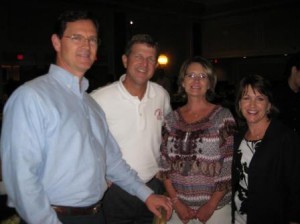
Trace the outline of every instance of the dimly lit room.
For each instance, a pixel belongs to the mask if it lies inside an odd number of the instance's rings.
[[[294,0],[84,0],[43,0],[15,1],[2,0],[0,4],[0,99],[1,121],[2,126],[2,111],[11,94],[20,86],[29,81],[47,73],[51,64],[55,63],[55,52],[52,45],[51,38],[55,19],[65,10],[88,10],[99,20],[99,30],[98,35],[101,42],[98,47],[95,61],[85,74],[89,84],[87,92],[90,93],[99,88],[117,81],[126,72],[122,58],[125,51],[126,43],[136,34],[149,34],[157,41],[159,48],[158,63],[151,81],[160,84],[169,94],[171,108],[174,110],[185,104],[186,100],[179,95],[179,88],[178,79],[182,63],[188,58],[194,56],[201,56],[209,60],[213,66],[217,78],[215,91],[216,95],[216,102],[229,109],[236,118],[235,101],[236,89],[241,79],[249,75],[259,75],[270,81],[274,87],[286,81],[285,72],[289,58],[300,51],[300,0]],[[19,223],[20,219],[13,208],[9,208],[6,203],[7,198],[0,171],[0,224],[13,223]]]

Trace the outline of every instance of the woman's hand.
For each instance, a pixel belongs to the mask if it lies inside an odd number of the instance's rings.
[[[197,210],[196,217],[198,220],[204,223],[208,221],[209,219],[213,214],[215,210],[215,206],[213,206],[209,203],[207,203],[205,204]]]
[[[173,205],[176,212],[178,216],[184,224],[188,223],[189,220],[195,218],[195,211],[188,206],[186,204],[179,200],[178,199],[174,205]]]

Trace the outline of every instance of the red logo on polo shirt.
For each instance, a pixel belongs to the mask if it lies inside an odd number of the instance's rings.
[[[161,109],[159,108],[157,109],[156,109],[154,114],[158,121],[159,120],[163,120],[163,113]]]

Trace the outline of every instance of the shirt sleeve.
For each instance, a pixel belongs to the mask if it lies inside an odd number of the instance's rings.
[[[51,207],[40,180],[43,163],[43,150],[45,132],[43,124],[43,114],[39,105],[39,99],[29,87],[21,87],[12,94],[5,107],[3,118],[1,142],[1,151],[3,174],[3,179],[8,195],[8,205],[16,208],[17,212],[27,223],[36,224],[52,224],[61,223],[58,219],[55,212]]]
[[[170,97],[168,93],[167,92],[165,96],[164,107],[164,116],[165,116],[171,112],[172,110],[172,108],[170,102]]]
[[[219,127],[219,132],[220,144],[219,144],[221,156],[222,164],[222,168],[221,168],[219,176],[215,179],[216,185],[216,191],[221,191],[227,189],[231,189],[231,169],[232,165],[233,149],[233,139],[235,127],[235,121],[232,115],[229,110],[225,109],[224,112],[221,117]]]
[[[172,127],[170,124],[173,122],[176,122],[172,119],[174,119],[174,112],[170,112],[165,118],[162,126],[162,130],[161,133],[162,137],[162,141],[160,147],[160,155],[158,163],[159,167],[160,174],[161,178],[166,179],[164,178],[169,178],[170,173],[171,169],[171,160],[169,156],[169,151],[168,147],[169,143],[169,138]]]

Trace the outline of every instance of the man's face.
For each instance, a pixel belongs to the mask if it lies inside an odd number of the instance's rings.
[[[52,35],[52,42],[55,49],[57,53],[57,65],[63,68],[79,78],[82,78],[87,70],[91,67],[95,60],[98,46],[97,42],[94,41],[98,39],[96,28],[92,21],[88,20],[79,20],[74,22],[68,22],[66,29],[61,39],[56,35]]]
[[[124,55],[122,57],[123,64],[126,69],[126,80],[130,83],[137,86],[146,86],[149,79],[151,79],[154,74],[157,64],[157,60],[156,56],[157,54],[156,49],[145,44],[141,43],[138,43],[133,45],[130,53],[128,56]]]

